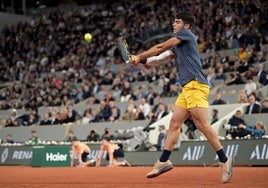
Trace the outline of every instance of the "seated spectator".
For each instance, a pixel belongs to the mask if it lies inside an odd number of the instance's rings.
[[[91,121],[90,119],[89,123],[100,122],[101,122],[101,118],[97,113],[97,111],[93,109],[91,115]]]
[[[58,117],[58,110],[55,106],[54,108],[52,108],[49,112],[50,117],[51,125],[58,125],[60,123]]]
[[[92,119],[91,112],[90,111],[86,111],[86,115],[81,119],[80,123],[83,124],[89,124]]]
[[[147,95],[146,93],[146,97],[145,97],[149,104],[150,105],[154,105],[154,99],[157,97],[157,93],[154,91],[152,87],[149,87],[148,90]]]
[[[136,108],[135,116],[136,116],[135,120],[145,120],[146,118],[144,114],[140,108],[138,108],[140,107]]]
[[[215,93],[214,99],[211,105],[218,105],[227,104],[227,102],[221,98],[221,94],[222,93],[219,92]]]
[[[267,59],[266,59],[264,54],[263,51],[259,51],[257,54],[256,61],[256,63],[260,64],[265,62]]]
[[[151,112],[150,105],[147,103],[145,98],[141,98],[140,101],[139,109],[140,109],[145,117],[145,118],[149,118],[150,112]]]
[[[152,145],[152,146],[156,148],[157,151],[162,151],[164,147],[164,143],[166,135],[166,133],[165,126],[163,125],[159,125],[158,128],[159,133],[158,136],[157,143]]]
[[[240,91],[237,97],[237,101],[235,102],[240,103],[248,103],[248,98],[245,92],[246,91]]]
[[[43,118],[40,122],[39,125],[51,125],[51,121],[49,117],[49,113],[44,113]]]
[[[244,76],[245,78],[249,77],[253,77],[257,75],[257,71],[256,73],[254,65],[250,65],[248,71],[245,72]]]
[[[118,120],[120,116],[120,112],[119,112],[118,108],[114,107],[111,109],[111,116],[110,116],[108,121],[113,122]]]
[[[71,142],[74,141],[78,140],[73,131],[71,130],[69,130],[68,133],[67,137],[67,141]]]
[[[162,93],[160,95],[163,97],[169,97],[170,91],[170,85],[171,87],[170,79],[166,77],[165,77],[161,79],[163,80],[163,86]]]
[[[119,100],[121,96],[121,92],[122,92],[119,87],[120,86],[115,86],[115,88],[112,92],[112,96],[117,102]]]
[[[99,111],[97,115],[100,117],[101,121],[108,121],[110,116],[111,116],[111,110],[109,106],[105,101],[102,101],[100,102]]]
[[[91,113],[92,111],[92,105],[93,104],[89,103],[88,102],[87,107],[84,111],[83,116],[87,116],[86,115],[87,112]]]
[[[257,88],[257,86],[255,82],[253,81],[253,77],[249,76],[248,78],[247,76],[247,83],[245,85],[244,89],[248,97],[252,92],[256,92]]]
[[[7,134],[6,139],[6,143],[14,144],[15,143],[13,139],[11,134]]]
[[[239,126],[238,127],[247,131],[255,138],[257,139],[262,138],[263,134],[264,136],[266,132],[266,130],[265,126],[262,121],[257,121],[255,125],[255,128],[250,127],[243,124],[239,124]]]
[[[206,77],[210,85],[212,85],[212,81],[215,77],[215,69],[213,67],[209,67],[208,70],[207,75],[206,73]]]
[[[101,140],[105,139],[114,140],[115,140],[115,138],[113,134],[111,132],[110,128],[106,128],[105,127],[104,132],[102,135]]]
[[[265,71],[263,65],[264,67],[263,63],[259,63],[257,66],[258,70],[257,75],[259,79],[258,78],[259,83],[263,84],[261,85],[266,85],[268,83],[267,80],[268,80],[267,76],[267,72]]]
[[[18,120],[19,116],[17,114],[17,110],[15,109],[13,109],[11,113],[11,116],[6,120],[5,127],[12,127],[19,126],[19,124]]]
[[[230,126],[231,127],[227,130],[226,131],[226,136],[227,138],[231,138],[236,139],[234,138],[238,137],[240,138],[245,136],[249,133],[243,129],[239,128],[240,123],[241,124],[246,125],[245,121],[244,120],[243,118],[242,120],[242,114],[240,110],[237,110],[233,116],[229,119],[228,123]]]
[[[86,141],[88,141],[93,142],[91,141],[96,142],[100,141],[100,137],[99,134],[97,134],[95,130],[92,129],[88,135],[86,139]]]
[[[191,116],[189,116],[184,122],[184,123],[187,127],[187,130],[185,131],[185,135],[187,135],[188,139],[194,139],[196,138],[195,133],[195,131],[197,128]]]
[[[138,101],[139,100],[143,98],[146,98],[147,93],[146,92],[145,88],[143,86],[139,86],[137,93],[135,94]]]
[[[120,118],[120,120],[127,121],[134,121],[136,118],[136,109],[134,104],[129,104],[129,105],[125,114],[123,114]]]
[[[38,137],[37,132],[36,130],[32,130],[31,133],[31,137],[27,142],[26,140],[25,144],[30,145],[40,145],[42,143],[40,138]]]
[[[78,103],[83,100],[83,91],[81,87],[77,88],[77,90],[75,92],[75,94],[74,103]]]
[[[58,118],[60,124],[62,124],[67,123],[68,113],[68,111],[66,107],[62,107],[59,113]]]
[[[261,103],[261,109],[260,113],[268,113],[268,98],[265,98]]]
[[[219,120],[218,117],[218,110],[216,109],[212,109],[211,114],[212,118],[211,123],[211,125],[215,123]]]
[[[238,73],[242,75],[246,73],[244,72],[247,72],[249,68],[249,64],[245,61],[243,60],[238,63],[236,71],[240,72]]]
[[[238,74],[234,74],[233,73],[229,74],[229,75],[226,81],[225,82],[226,85],[232,85],[245,84],[245,82],[239,73]]]
[[[38,122],[38,118],[37,120],[36,116],[34,112],[32,112],[28,115],[30,116],[26,119],[28,120],[23,121],[22,124],[24,126],[30,126],[36,124]]]
[[[115,101],[111,100],[108,104],[111,111],[110,115],[109,120],[116,120],[119,119],[119,118],[121,114],[121,112],[119,108],[115,105]],[[110,117],[114,117],[111,119],[110,118]]]
[[[256,99],[256,95],[254,92],[250,94],[249,97],[249,103],[250,103],[246,108],[246,112],[244,113],[248,114],[252,114],[259,113],[260,111],[260,106],[257,102]]]
[[[168,114],[169,114],[167,107],[165,104],[161,103],[162,104],[159,104],[158,110],[154,113],[151,114],[149,125],[150,125],[164,117]]]
[[[180,94],[179,93],[177,86],[175,84],[171,84],[170,86],[170,90],[168,94],[167,93],[166,97],[176,97]]]
[[[227,78],[224,72],[223,71],[223,67],[221,66],[220,65],[217,69],[217,74],[216,72],[215,80],[221,80],[225,81]]]
[[[66,118],[65,123],[75,122],[77,119],[81,118],[81,117],[78,113],[74,108],[73,103],[69,103],[67,106],[68,113],[67,114],[67,120]]]
[[[89,84],[85,83],[83,86],[82,91],[83,91],[82,98],[84,100],[90,97],[91,95],[90,87]]]

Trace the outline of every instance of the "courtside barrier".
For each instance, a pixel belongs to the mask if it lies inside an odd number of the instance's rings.
[[[0,161],[0,165],[31,165],[32,157],[32,146],[9,146],[3,147],[5,146],[0,146],[0,153],[1,157]]]
[[[16,165],[49,166],[70,166],[70,161],[71,149],[70,145],[56,145],[54,146],[0,146],[0,152],[1,158],[0,165]],[[268,166],[268,139],[250,140],[245,139],[243,140],[222,140],[221,143],[227,154],[233,156],[235,159],[235,165],[262,166]],[[217,156],[211,146],[207,141],[186,141],[181,143],[180,149],[173,152],[170,158],[174,165],[195,165],[199,166],[212,165],[218,162]],[[134,166],[144,166],[153,165],[155,161],[159,158],[161,152],[153,151],[140,152],[130,151],[125,153],[125,158]],[[89,144],[92,152],[89,158],[94,158],[98,157],[100,144]],[[101,160],[103,161],[102,165],[107,165],[107,160]],[[105,154],[103,158],[107,158]]]
[[[66,145],[62,146],[33,146],[33,151],[32,166],[38,167],[45,166],[43,167],[63,166],[70,166],[70,159],[72,154],[70,145]],[[95,158],[97,157],[99,152],[100,144],[93,144],[89,145],[91,149],[91,154],[87,157],[91,158]],[[75,160],[76,165],[77,164],[77,160]]]

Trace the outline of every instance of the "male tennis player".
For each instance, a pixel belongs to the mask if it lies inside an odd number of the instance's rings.
[[[191,115],[197,128],[204,134],[218,155],[222,170],[222,182],[225,183],[229,181],[232,175],[233,158],[230,156],[226,156],[224,151],[219,141],[216,133],[206,121],[208,108],[208,97],[210,88],[207,80],[203,73],[197,46],[197,39],[190,29],[190,28],[195,22],[195,16],[189,12],[184,11],[178,13],[175,18],[173,25],[173,37],[165,41],[154,46],[148,50],[140,54],[132,56],[131,63],[136,66],[140,63],[141,60],[147,60],[146,66],[157,66],[175,57],[175,64],[183,90],[176,100],[172,118],[170,122],[169,129],[165,143],[164,151],[158,161],[156,162],[153,170],[147,174],[147,178],[152,178],[157,176],[172,169],[173,166],[169,159],[170,155],[179,136],[182,123]]]
[[[74,157],[77,156],[78,158],[79,166],[82,167],[89,166],[87,165],[94,164],[96,161],[94,159],[88,160],[88,158],[87,158],[91,151],[89,147],[85,144],[75,139],[75,140],[72,141],[72,148],[71,163],[71,167],[75,166],[74,165]]]

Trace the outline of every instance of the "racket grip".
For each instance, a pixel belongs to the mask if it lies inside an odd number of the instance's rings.
[[[147,59],[143,59],[139,62],[142,64],[146,64],[147,63]]]

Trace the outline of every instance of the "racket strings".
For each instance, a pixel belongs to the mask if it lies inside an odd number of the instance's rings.
[[[118,41],[120,51],[121,55],[122,58],[125,63],[128,63],[131,57],[131,55],[129,51],[128,50],[128,45],[125,39],[121,38],[119,38]]]

